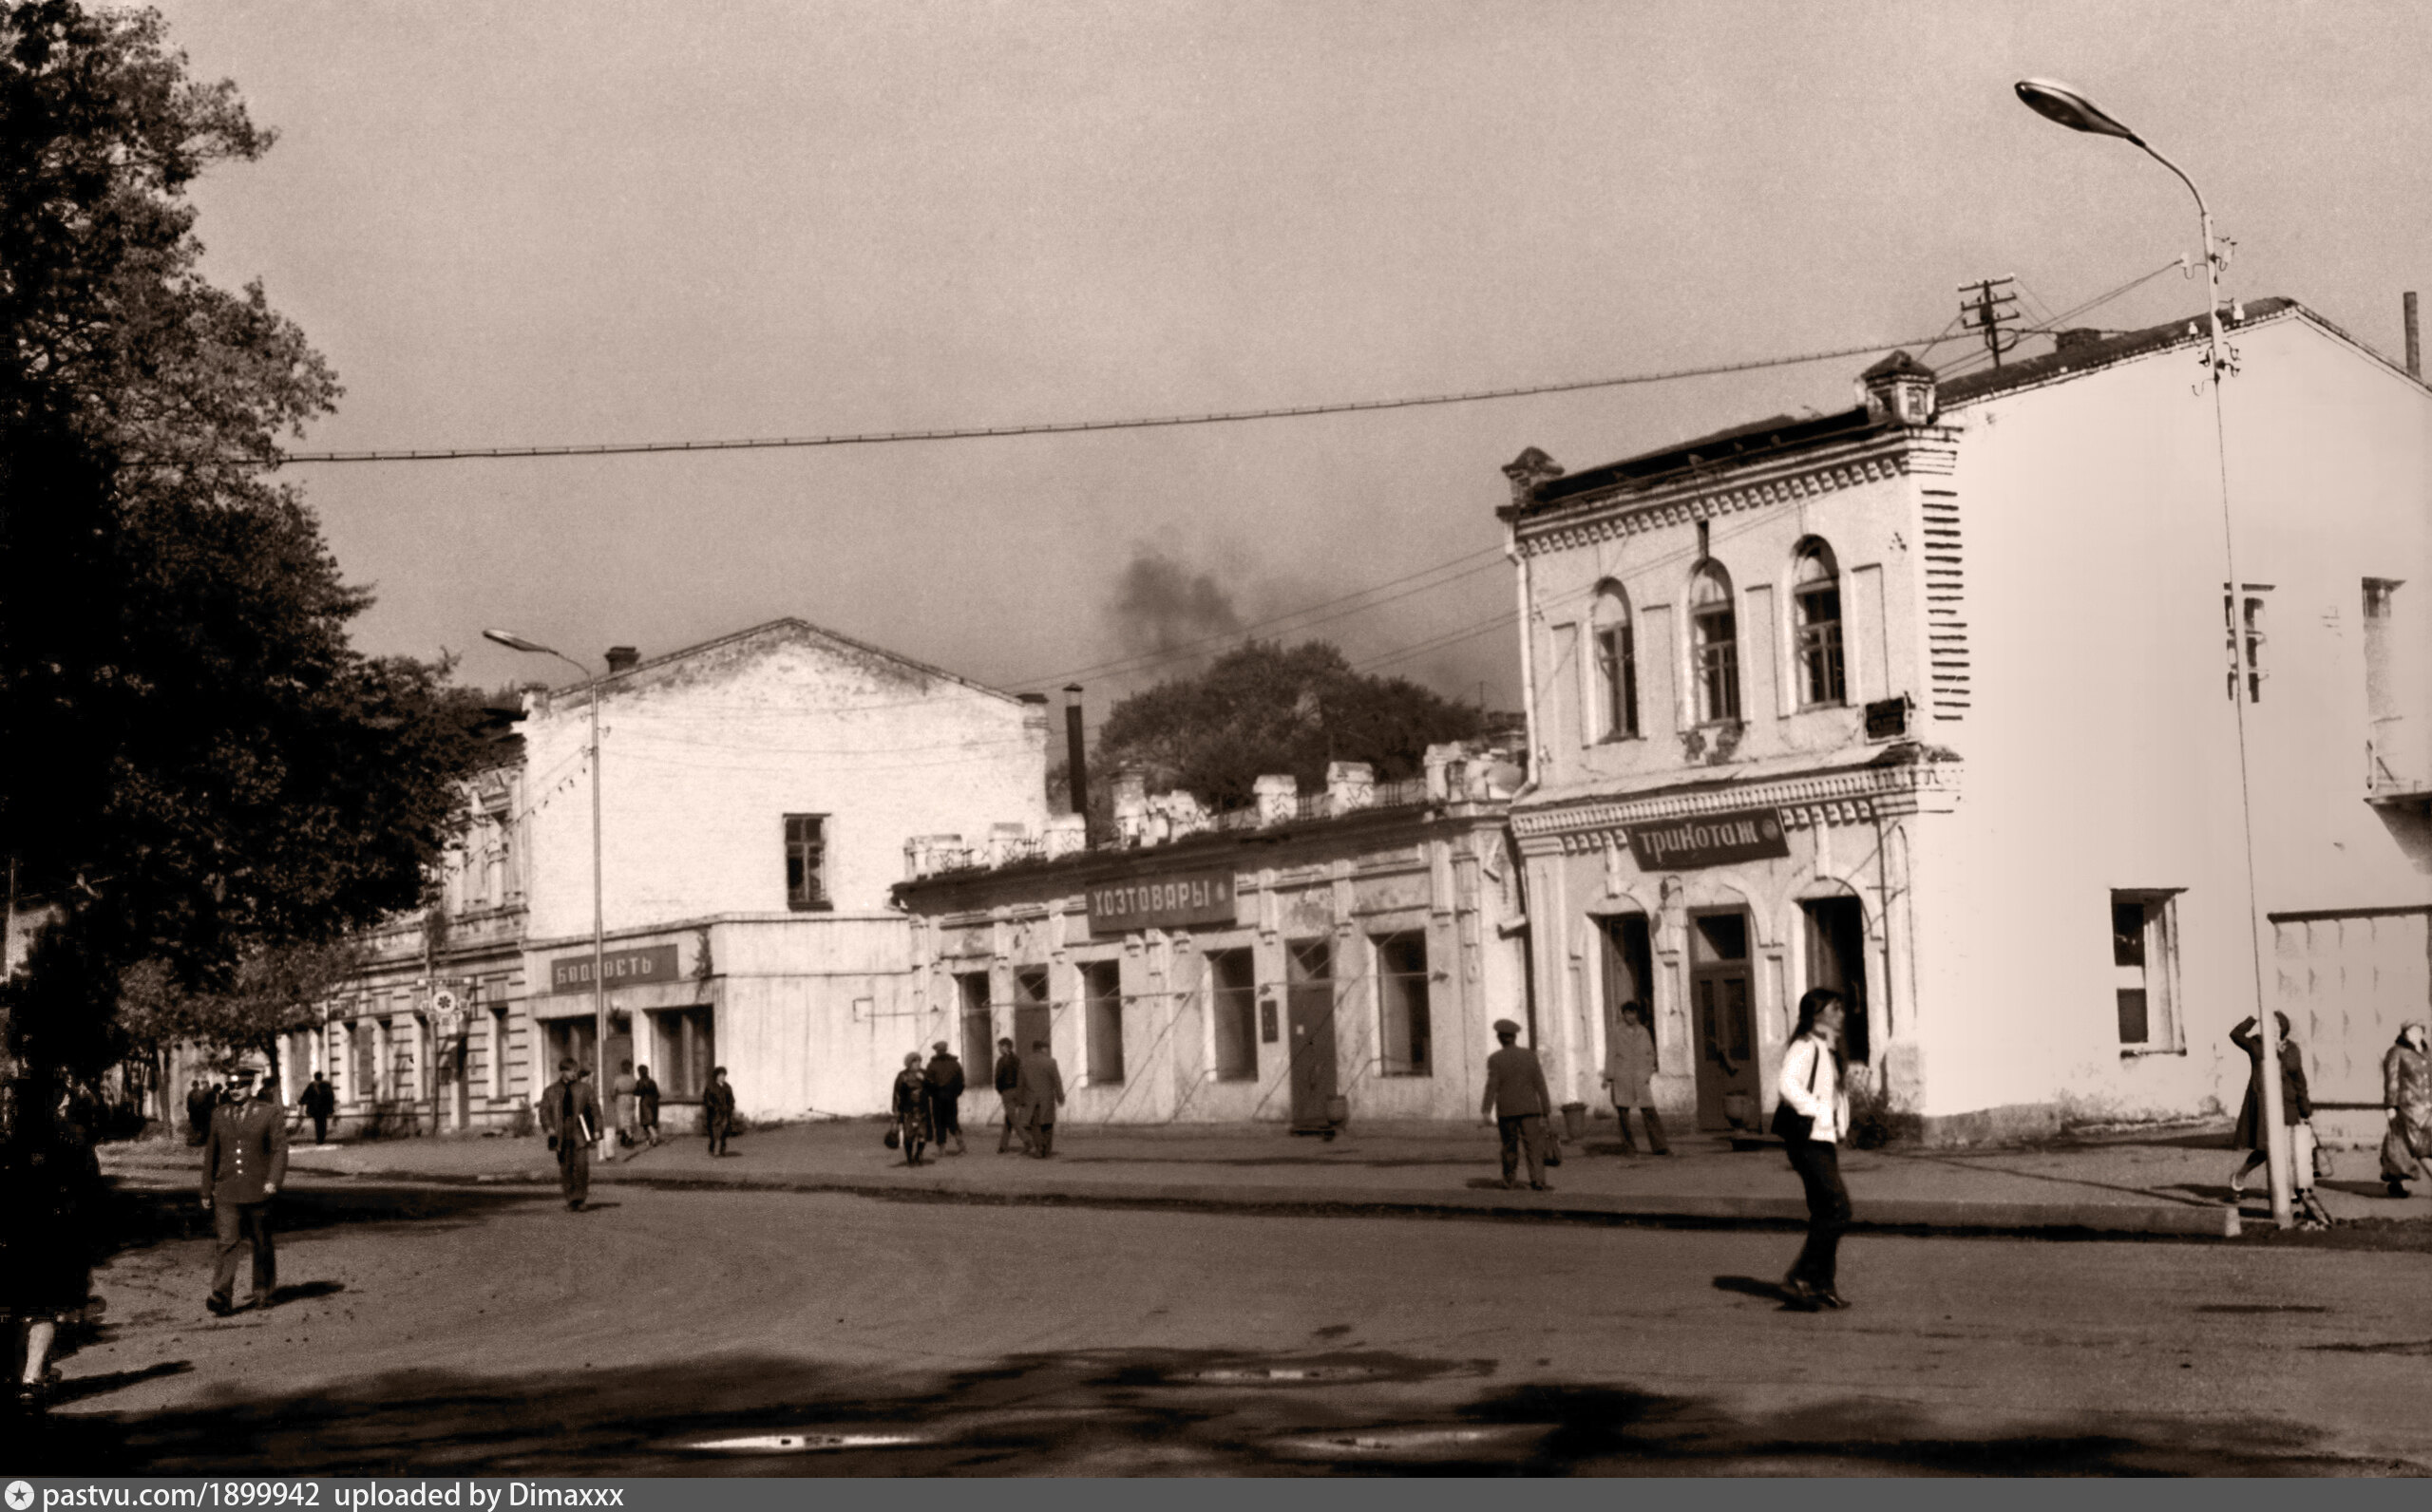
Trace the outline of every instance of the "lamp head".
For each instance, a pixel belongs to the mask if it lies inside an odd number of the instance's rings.
[[[494,629],[485,629],[481,633],[485,639],[519,652],[557,655],[551,649],[511,633]]]
[[[2129,127],[2105,112],[2083,94],[2065,83],[2048,79],[2026,79],[2013,85],[2021,101],[2038,113],[2058,123],[2077,131],[2117,137],[2142,146],[2141,139]]]

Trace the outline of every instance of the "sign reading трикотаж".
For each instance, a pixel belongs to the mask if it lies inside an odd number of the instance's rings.
[[[601,959],[602,975],[608,989],[675,980],[677,973],[677,946],[670,944],[606,952]],[[592,991],[594,957],[587,953],[578,955],[561,956],[551,960],[550,990],[551,994]]]
[[[1786,832],[1776,809],[1750,809],[1631,826],[1628,832],[1631,850],[1639,867],[1647,872],[1692,869],[1746,860],[1788,857],[1789,850]]]
[[[1089,887],[1087,897],[1091,931],[1098,934],[1124,933],[1135,929],[1233,922],[1235,916],[1234,874],[1230,867]]]

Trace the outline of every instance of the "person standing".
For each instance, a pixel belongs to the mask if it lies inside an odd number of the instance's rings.
[[[218,1095],[205,1081],[192,1081],[185,1101],[188,1127],[188,1144],[199,1147],[203,1144],[207,1136],[213,1111],[218,1102]]]
[[[327,1144],[328,1125],[335,1106],[334,1090],[324,1073],[315,1071],[312,1081],[299,1097],[299,1106],[314,1125],[314,1144]]]
[[[0,1315],[10,1319],[8,1362],[15,1367],[9,1394],[37,1411],[52,1403],[62,1376],[48,1360],[62,1324],[86,1314],[104,1186],[89,1135],[93,1108],[67,1090],[47,1097],[43,1079],[28,1076],[10,1081],[0,1093],[0,1180],[7,1181],[0,1204],[11,1221],[0,1227]]]
[[[1488,1056],[1481,1116],[1493,1122],[1501,1135],[1502,1185],[1510,1189],[1524,1159],[1531,1190],[1551,1191],[1545,1176],[1546,1117],[1553,1106],[1543,1068],[1533,1050],[1517,1045],[1520,1025],[1503,1018],[1492,1025],[1500,1048]]]
[[[909,1052],[891,1087],[891,1109],[896,1123],[898,1141],[909,1166],[921,1165],[923,1148],[930,1137],[930,1110],[929,1088],[918,1050]]]
[[[643,1143],[648,1147],[656,1147],[659,1141],[661,1091],[645,1065],[637,1069],[635,1092],[639,1133]]]
[[[2432,1050],[2432,1031],[2422,1022],[2404,1025],[2383,1062],[2385,1105],[2390,1122],[2380,1150],[2381,1171],[2389,1197],[2406,1198],[2405,1181],[2424,1179],[2423,1162],[2432,1158],[2432,1065],[2427,1065],[2427,1052]]]
[[[214,1112],[203,1150],[200,1181],[201,1205],[212,1214],[218,1256],[206,1309],[222,1317],[234,1313],[233,1295],[239,1250],[251,1247],[253,1308],[271,1307],[276,1290],[276,1256],[270,1205],[284,1180],[289,1149],[285,1117],[266,1085],[255,1095],[257,1068],[242,1063],[230,1073],[228,1100]]]
[[[600,1111],[595,1092],[575,1060],[569,1056],[560,1061],[560,1080],[543,1092],[541,1102],[541,1122],[560,1166],[561,1189],[569,1210],[580,1212],[587,1200],[592,1146],[599,1132]]]
[[[1806,1311],[1849,1306],[1836,1289],[1837,1246],[1852,1219],[1852,1207],[1838,1169],[1837,1147],[1851,1128],[1843,1041],[1845,1004],[1838,992],[1818,987],[1800,998],[1796,1030],[1783,1058],[1776,1087],[1779,1099],[1773,1130],[1783,1139],[1790,1163],[1801,1180],[1809,1212],[1808,1236],[1782,1286],[1791,1306]]]
[[[736,1102],[734,1092],[726,1080],[726,1068],[713,1067],[702,1098],[709,1154],[713,1158],[728,1154],[727,1145],[734,1123]]]
[[[1026,1154],[1030,1151],[1031,1140],[1023,1123],[1020,1088],[1021,1057],[1016,1052],[1014,1040],[1007,1037],[998,1040],[998,1054],[993,1067],[993,1083],[999,1099],[1003,1122],[998,1154],[1005,1154],[1014,1141],[1019,1140]]]
[[[619,1061],[619,1070],[612,1080],[611,1090],[616,1117],[615,1129],[619,1143],[629,1150],[635,1143],[638,1120],[638,1108],[636,1093],[637,1082],[633,1062],[629,1059]]]
[[[1629,1127],[1629,1111],[1638,1108],[1644,1124],[1649,1146],[1658,1157],[1671,1155],[1660,1115],[1651,1099],[1650,1083],[1656,1068],[1656,1045],[1644,1004],[1632,999],[1623,1005],[1608,1053],[1604,1078],[1610,1087],[1624,1153],[1636,1154]]]
[[[955,1156],[967,1153],[960,1125],[959,1102],[966,1084],[962,1066],[944,1041],[938,1041],[925,1071],[931,1133],[942,1156],[947,1138],[953,1139]]]
[[[2251,1065],[2250,1080],[2232,1137],[2232,1146],[2248,1152],[2229,1182],[2232,1205],[2244,1201],[2246,1178],[2254,1170],[2268,1163],[2268,1137],[2263,1117],[2261,1087],[2263,1049],[2255,1016],[2249,1015],[2231,1030],[2230,1039],[2249,1055]],[[2290,1037],[2290,1025],[2286,1012],[2274,1012],[2280,1038],[2279,1050],[2282,1080],[2282,1116],[2290,1125],[2309,1122],[2312,1110],[2301,1051]]]
[[[1065,1089],[1058,1064],[1054,1058],[1047,1038],[1035,1040],[1030,1053],[1020,1059],[1018,1090],[1029,1155],[1043,1159],[1052,1156],[1057,1107],[1065,1102]]]

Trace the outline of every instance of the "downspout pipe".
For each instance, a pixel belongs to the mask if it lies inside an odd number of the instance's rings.
[[[1514,565],[1523,685],[1524,737],[1528,744],[1525,778],[1509,802],[1515,806],[1541,786],[1542,748],[1539,743],[1533,633],[1533,582],[1530,558],[1518,548],[1516,517],[1507,521],[1506,557]],[[1523,938],[1524,1013],[1530,1046],[1539,1046],[1536,969],[1540,952],[1536,922],[1531,915],[1525,860],[1513,837],[1514,891],[1524,918],[1529,920]]]

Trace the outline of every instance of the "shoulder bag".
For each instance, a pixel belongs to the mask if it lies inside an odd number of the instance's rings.
[[[1789,1143],[1805,1142],[1813,1137],[1814,1118],[1799,1112],[1784,1098],[1777,1102],[1770,1132]],[[1807,1090],[1813,1095],[1824,1048],[1819,1044],[1815,1047],[1816,1062],[1811,1066]]]

